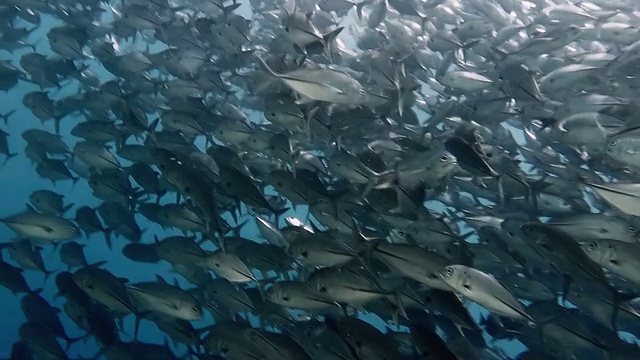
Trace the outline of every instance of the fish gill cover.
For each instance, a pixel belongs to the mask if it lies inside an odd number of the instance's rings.
[[[21,359],[415,360],[420,359],[639,359],[640,217],[640,3],[635,0],[558,1],[554,0],[252,0],[246,3],[217,0],[5,0],[0,3],[0,152],[5,159],[1,169],[0,356]]]

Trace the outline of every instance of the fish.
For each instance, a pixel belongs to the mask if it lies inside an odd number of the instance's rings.
[[[259,61],[270,75],[281,80],[292,89],[298,92],[304,97],[295,102],[300,104],[312,101],[322,101],[332,103],[353,105],[368,102],[368,95],[366,91],[359,81],[346,73],[329,69],[302,69],[282,74],[276,73],[262,58],[258,56]]]
[[[76,267],[82,267],[89,266],[84,253],[83,246],[73,241],[63,243],[60,248],[60,259],[67,267],[69,269]]]
[[[443,267],[450,265],[450,261],[444,257],[427,249],[416,246],[405,244],[378,244],[370,255],[381,261],[394,270],[433,289],[450,290],[450,286],[442,282],[438,274]]]
[[[30,201],[37,211],[48,214],[53,215],[62,215],[71,208],[75,205],[73,204],[64,205],[63,200],[64,200],[64,196],[49,190],[38,190],[31,193],[30,197]]]
[[[192,321],[202,319],[203,315],[201,306],[193,296],[178,287],[167,284],[160,276],[157,282],[151,282],[128,284],[126,288],[136,306],[137,310],[142,312],[150,310],[169,316],[184,320]]]
[[[534,318],[526,312],[525,308],[517,299],[514,295],[496,280],[490,276],[476,269],[462,265],[450,265],[445,267],[439,272],[439,276],[442,280],[459,294],[469,299],[480,303],[488,309],[498,314],[518,320],[534,322]]]
[[[73,280],[75,284],[94,300],[102,304],[113,311],[121,313],[133,313],[137,312],[123,282],[108,271],[97,267],[90,266],[82,268],[73,273]]]
[[[279,281],[273,283],[265,292],[267,300],[279,305],[294,309],[298,309],[308,311],[320,311],[337,305],[329,299],[324,298],[315,292],[305,282],[291,281]]]
[[[27,205],[27,210],[2,219],[0,221],[21,237],[37,239],[41,241],[55,241],[70,240],[79,237],[79,228],[72,222],[59,216],[39,213],[34,209]]]

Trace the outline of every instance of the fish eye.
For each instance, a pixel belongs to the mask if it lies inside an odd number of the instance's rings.
[[[449,157],[447,155],[443,155],[440,159],[441,162],[445,162],[448,161]]]
[[[193,306],[195,307],[192,307],[192,311],[196,313],[199,313],[200,310],[199,309],[197,306]]]
[[[446,267],[445,274],[449,276],[453,275],[455,271],[452,267],[448,267],[447,269]]]
[[[614,147],[618,144],[618,140],[614,140],[610,142],[609,145],[610,147]]]
[[[300,254],[303,258],[307,258],[309,254],[308,253],[307,251],[304,251]]]
[[[590,243],[589,244],[588,246],[589,250],[593,251],[597,249],[597,247],[598,247],[596,242],[595,241]]]

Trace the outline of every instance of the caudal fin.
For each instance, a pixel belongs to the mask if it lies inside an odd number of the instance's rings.
[[[5,125],[8,125],[8,121],[9,117],[13,115],[16,111],[15,109],[10,111],[5,114],[0,114],[0,119],[2,119],[4,121]]]

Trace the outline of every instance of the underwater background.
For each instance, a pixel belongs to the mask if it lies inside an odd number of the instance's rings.
[[[92,195],[92,190],[85,179],[78,181],[59,181],[55,184],[37,175],[32,164],[23,151],[27,143],[20,135],[26,130],[40,128],[54,133],[54,121],[41,122],[23,103],[24,94],[40,90],[39,86],[22,80],[18,85],[1,94],[0,114],[10,114],[0,128],[8,135],[8,148],[17,155],[7,160],[0,169],[1,200],[0,205],[0,219],[26,210],[31,192],[38,190],[52,190],[64,196],[64,205],[75,204],[64,215],[69,219],[79,206],[97,207],[102,201]],[[122,255],[122,248],[130,242],[112,233],[113,248],[108,247],[102,234],[98,233],[87,237],[81,236],[74,240],[82,244],[89,264],[106,261],[101,267],[131,282],[154,281],[158,275],[172,284],[175,278],[182,289],[194,288],[186,280],[174,272],[168,262],[152,264],[133,261]],[[57,273],[68,269],[58,258],[59,244],[37,244],[43,248],[41,252],[48,274],[26,269],[23,274],[31,289],[43,289],[40,293],[52,306],[62,309],[65,300],[58,295],[54,280]],[[15,295],[5,287],[0,288],[0,358],[9,358],[13,344],[20,340],[18,329],[26,320],[20,305],[20,299],[25,294]],[[34,46],[34,50],[28,47],[9,51],[0,46],[0,60],[19,66],[22,55],[35,51],[48,57],[57,55],[51,50],[46,35],[53,27],[65,25],[63,21],[48,14],[41,14],[41,23],[23,41]],[[179,357],[187,354],[186,346],[173,344],[152,322],[143,320],[140,325],[138,340],[161,345],[167,343]],[[141,243],[153,244],[155,236],[160,239],[176,235],[184,235],[180,231],[162,227],[138,213],[134,216],[142,231]],[[84,340],[73,343],[66,352],[69,359],[91,358],[100,352],[100,347],[93,337],[89,336]],[[168,47],[158,40],[151,44],[144,36],[137,36],[134,40],[118,41],[119,50],[126,52],[134,49],[156,53],[164,50]],[[83,116],[73,113],[60,120],[60,135],[70,149],[80,139],[71,135],[71,129],[79,122],[84,120]],[[63,82],[61,87],[45,90],[53,100],[59,100],[81,92],[78,82],[72,78]],[[498,340],[494,347],[501,349],[503,356],[514,359],[527,348],[518,341]],[[102,83],[116,77],[88,54],[83,61]],[[388,324],[375,315],[360,313],[361,317],[385,333],[389,329],[408,332],[408,327]],[[262,237],[252,216],[246,216],[247,221],[238,233],[244,238],[261,241]],[[69,337],[76,338],[86,335],[61,311],[59,316]],[[305,219],[309,211],[308,206],[300,205],[281,215],[279,224],[282,228],[286,217]],[[134,316],[125,316],[120,336],[123,341],[133,341]],[[344,27],[359,26],[355,7],[339,24]],[[0,242],[7,243],[16,239],[16,234],[5,226],[0,226]],[[263,112],[244,109],[245,113],[252,122],[257,124],[265,122]],[[522,130],[510,125],[503,125],[511,132],[518,145],[526,143]],[[469,311],[477,321],[489,313],[478,305],[468,304]],[[195,328],[205,328],[213,323],[212,315],[205,311],[204,319],[191,322]],[[250,5],[244,2],[233,12],[249,19],[253,17]],[[444,213],[446,206],[436,201],[425,201],[426,207],[436,213]],[[345,30],[340,37],[347,47],[356,48],[356,39]],[[421,83],[420,92],[432,96],[438,96],[427,84]],[[167,194],[160,200],[160,204],[175,203],[174,194]],[[114,15],[106,10],[99,22],[110,23]],[[195,143],[201,151],[205,151],[207,144],[205,138],[198,138]],[[461,234],[473,229],[460,220],[457,225]],[[19,18],[13,23],[15,27],[35,27]],[[2,260],[16,265],[6,251],[2,251]],[[477,235],[465,238],[468,243],[478,243]],[[637,339],[624,332],[623,337],[634,344]],[[224,213],[223,218],[231,224],[236,224],[230,215]],[[534,173],[528,165],[522,164],[523,173]],[[202,247],[209,250],[216,248],[205,242]],[[484,332],[484,338],[493,344],[490,335]],[[251,323],[257,327],[258,319],[250,317]],[[428,119],[428,115],[419,114],[420,120]],[[131,163],[121,158],[124,167]],[[274,189],[267,189],[266,193],[275,194]],[[589,204],[589,209],[596,213],[597,209]],[[235,94],[240,98],[245,94],[241,91]],[[541,220],[547,220],[551,217],[542,215]],[[185,6],[189,7],[189,1],[182,1]],[[524,159],[518,155],[513,158]]]

